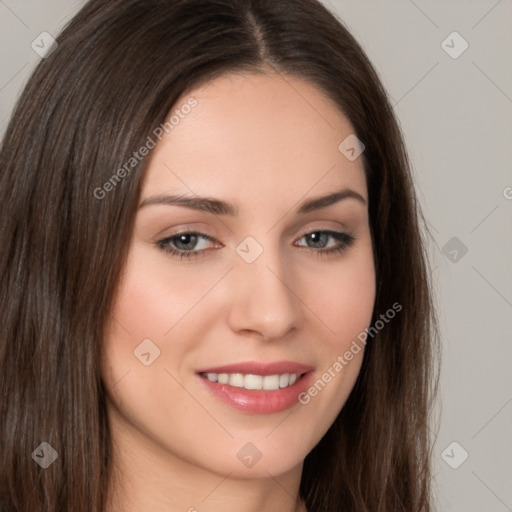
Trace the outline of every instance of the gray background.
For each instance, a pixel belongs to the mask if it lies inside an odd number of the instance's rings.
[[[406,139],[421,203],[435,240],[431,247],[433,277],[435,281],[443,347],[443,359],[439,407],[440,427],[435,449],[435,485],[439,512],[495,512],[512,511],[512,396],[511,349],[512,317],[512,181],[511,162],[512,122],[512,0],[446,1],[434,0],[324,0],[340,17],[360,42],[377,69],[392,101]],[[0,0],[0,135],[4,131],[14,104],[30,73],[40,59],[30,45],[43,31],[55,36],[84,2],[73,0]],[[450,36],[456,30],[470,46],[454,59],[445,50],[458,54],[463,47],[463,40]],[[462,464],[464,450],[470,455]]]

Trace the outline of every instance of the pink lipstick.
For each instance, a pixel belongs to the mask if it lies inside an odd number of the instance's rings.
[[[299,394],[305,391],[310,384],[314,368],[300,363],[287,361],[281,361],[272,363],[252,362],[244,362],[200,369],[196,372],[208,390],[217,398],[223,402],[237,409],[248,413],[259,414],[273,414],[287,409],[297,404]]]

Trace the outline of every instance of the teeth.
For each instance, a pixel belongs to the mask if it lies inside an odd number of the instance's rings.
[[[218,382],[221,384],[228,384],[229,379],[229,375],[227,374],[218,374]]]
[[[264,376],[259,375],[235,373],[231,374],[223,373],[207,373],[202,375],[212,382],[217,382],[221,384],[228,384],[235,387],[245,388],[249,390],[276,390],[290,386],[296,382],[300,375],[296,373],[288,374],[289,373]]]
[[[272,376],[267,376],[263,377],[263,389],[266,390],[275,390],[279,389],[280,380],[280,376],[278,375],[270,375]]]
[[[249,374],[244,376],[244,388],[247,389],[261,390],[263,386],[262,387],[263,381],[263,377],[259,375],[253,375]]]
[[[244,387],[244,375],[239,373],[235,374],[231,374],[229,375],[229,379],[228,381],[229,385],[237,387]]]

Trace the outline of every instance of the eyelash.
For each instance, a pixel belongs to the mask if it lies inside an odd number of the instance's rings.
[[[167,254],[180,259],[184,258],[190,260],[201,256],[209,249],[204,249],[196,251],[189,251],[179,250],[171,247],[170,243],[181,236],[192,235],[205,239],[213,240],[212,238],[202,233],[194,231],[185,231],[165,238],[156,242],[158,248]],[[325,234],[333,238],[338,240],[338,245],[329,249],[318,250],[312,247],[306,247],[306,249],[312,250],[317,256],[322,257],[342,252],[353,244],[356,238],[352,235],[346,233],[329,230],[315,230],[304,234],[301,239],[308,235],[317,234]]]

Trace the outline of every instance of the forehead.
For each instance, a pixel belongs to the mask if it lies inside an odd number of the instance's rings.
[[[217,78],[184,94],[176,103],[169,115],[173,120],[172,127],[152,152],[143,185],[143,195],[175,193],[221,196],[234,202],[258,196],[289,203],[293,198],[297,201],[310,190],[316,194],[343,186],[350,186],[366,198],[366,185],[361,158],[351,161],[339,151],[339,144],[354,132],[351,123],[318,87],[298,78],[280,74],[231,73]],[[183,108],[187,104],[195,106]]]

